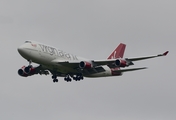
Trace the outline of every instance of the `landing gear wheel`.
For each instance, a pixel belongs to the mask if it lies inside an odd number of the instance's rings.
[[[68,74],[64,79],[65,81],[69,82],[73,81],[72,80]]]
[[[79,81],[84,79],[83,75],[81,74],[82,73],[78,74],[72,78],[76,81]]]
[[[54,84],[56,82],[58,82],[58,79],[53,79]]]
[[[83,76],[80,76],[80,79],[83,80],[84,79]]]
[[[53,74],[52,79],[56,79],[57,77],[58,76],[54,75]]]
[[[58,82],[57,75],[53,75],[52,78],[54,83],[57,82]]]

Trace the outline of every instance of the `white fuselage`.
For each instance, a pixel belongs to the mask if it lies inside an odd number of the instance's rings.
[[[90,61],[90,60],[83,58],[77,56],[72,54],[67,53],[61,50],[59,50],[54,47],[48,46],[49,45],[40,44],[42,43],[32,41],[32,42],[27,41],[27,42],[18,48],[18,50],[22,57],[23,57],[28,60],[32,60],[31,61],[42,65],[46,67],[51,70],[56,70],[61,73],[65,74],[71,72],[75,72],[76,70],[72,68],[64,66],[60,64],[56,64],[55,62],[52,61],[56,60],[61,62],[66,61],[78,61],[76,62],[85,61]],[[106,70],[103,72],[92,74],[85,77],[99,77],[112,76],[112,71],[106,64],[105,66],[101,66]]]

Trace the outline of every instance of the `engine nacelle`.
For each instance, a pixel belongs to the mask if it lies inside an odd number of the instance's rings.
[[[31,66],[27,66],[29,67],[25,67],[24,72],[28,74],[32,74],[31,75],[35,74],[35,68]]]
[[[23,77],[27,77],[28,75],[23,71],[25,70],[19,69],[18,72],[19,75]]]
[[[18,70],[18,74],[23,77],[25,77],[30,76],[35,74],[35,69],[36,68],[32,67],[27,66],[29,67],[23,66],[22,68]]]
[[[27,67],[23,66],[22,68],[18,70],[18,74],[21,76],[26,77],[29,75],[26,73],[25,73],[24,69]]]
[[[129,66],[126,60],[118,59],[115,61],[115,65],[119,67],[124,67]]]
[[[82,61],[79,63],[79,67],[83,69],[89,69],[93,67],[92,63],[84,61]]]

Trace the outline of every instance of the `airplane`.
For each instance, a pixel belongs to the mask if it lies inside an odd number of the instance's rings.
[[[29,62],[29,66],[24,66],[18,70],[18,74],[23,77],[28,77],[37,74],[43,75],[41,74],[47,75],[51,74],[53,82],[58,82],[57,76],[58,77],[64,77],[64,81],[71,82],[72,80],[79,81],[84,79],[84,77],[88,77],[93,78],[98,77],[119,76],[120,76],[125,72],[134,71],[139,70],[146,69],[146,67],[134,68],[130,68],[126,69],[125,67],[128,67],[135,64],[132,62],[136,61],[148,59],[158,57],[165,56],[167,55],[169,51],[167,51],[162,54],[144,57],[130,58],[123,58],[124,53],[125,51],[126,45],[122,43],[120,43],[117,47],[110,55],[107,59],[99,60],[92,60],[80,57],[63,51],[51,46],[43,44],[39,42],[33,41],[24,41],[26,42],[17,49],[20,55],[24,58]],[[34,67],[30,64],[35,63],[39,64],[40,65]]]

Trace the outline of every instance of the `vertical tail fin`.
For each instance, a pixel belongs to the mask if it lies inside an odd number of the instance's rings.
[[[114,50],[108,58],[109,59],[123,58],[124,53],[125,51],[126,45],[122,43],[120,43],[118,47]]]

